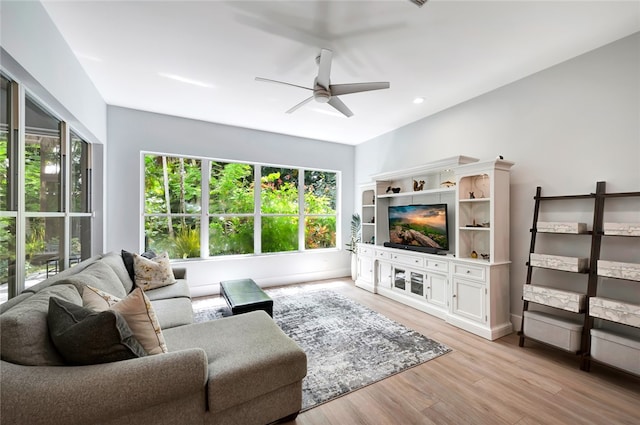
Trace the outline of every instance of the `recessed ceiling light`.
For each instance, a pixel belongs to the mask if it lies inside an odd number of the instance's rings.
[[[416,97],[415,99],[414,97],[413,103],[416,104],[420,104],[424,102],[425,100],[425,98],[423,97]]]
[[[207,83],[192,79],[173,74],[163,73],[159,72],[158,75],[167,78],[193,85],[206,88],[213,88],[213,85]]]
[[[103,62],[103,60],[101,58],[93,56],[82,54],[76,53],[76,56],[81,59],[88,60],[94,62]]]

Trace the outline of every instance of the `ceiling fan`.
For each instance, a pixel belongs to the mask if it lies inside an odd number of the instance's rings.
[[[374,90],[386,89],[390,87],[390,82],[384,82],[351,83],[347,84],[330,84],[330,75],[332,55],[332,51],[327,49],[321,49],[320,55],[316,59],[319,68],[318,73],[314,80],[313,88],[305,87],[289,83],[258,77],[255,77],[256,81],[268,82],[297,87],[307,90],[313,91],[313,95],[286,111],[286,113],[292,113],[307,103],[314,99],[318,102],[323,103],[327,103],[347,117],[351,117],[354,113],[336,96]]]

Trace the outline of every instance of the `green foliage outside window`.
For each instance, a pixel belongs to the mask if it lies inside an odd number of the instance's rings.
[[[8,145],[7,132],[0,132],[0,210],[5,211],[9,211],[9,201],[8,197],[9,191],[9,166]]]
[[[146,248],[157,250],[167,250],[172,258],[191,258],[200,256],[201,160],[167,157],[149,154],[144,156],[145,168],[145,226]],[[216,162],[212,160],[209,171],[209,221],[208,225],[209,255],[254,254],[255,198],[254,166],[249,164]],[[298,240],[300,215],[299,182],[299,169],[262,166],[260,170],[261,234],[261,251],[266,253],[293,251],[300,249]],[[305,225],[305,249],[336,247],[336,173],[316,171],[305,171],[304,199]]]

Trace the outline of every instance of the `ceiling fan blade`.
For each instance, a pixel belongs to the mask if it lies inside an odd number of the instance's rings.
[[[307,90],[312,90],[314,89],[310,88],[293,84],[290,83],[273,80],[260,77],[255,77],[255,81],[274,83],[278,84],[291,86],[301,88]]]
[[[312,96],[308,98],[307,98],[293,107],[286,111],[286,113],[292,113],[307,103],[311,101],[314,97]]]
[[[317,78],[316,83],[326,89],[328,89],[330,84],[330,76],[332,55],[332,51],[327,49],[322,49],[320,54],[319,69]]]
[[[353,116],[353,114],[351,110],[338,98],[334,96],[332,96],[328,103],[330,105],[336,109],[347,117],[349,117]]]
[[[388,89],[390,86],[390,82],[370,82],[366,83],[361,83],[339,84],[330,86],[330,91],[332,96],[336,96],[341,95],[361,92],[368,91],[384,89]]]

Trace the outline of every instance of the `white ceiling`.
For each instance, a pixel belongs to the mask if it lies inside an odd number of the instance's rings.
[[[640,4],[639,0],[613,1],[479,1],[431,0],[420,9],[408,0],[309,1],[77,1],[45,0],[41,1],[107,104],[346,144],[357,144],[631,34],[640,30]],[[333,49],[332,84],[389,80],[391,89],[340,96],[355,115],[350,118],[343,117],[328,105],[312,102],[290,115],[284,112],[310,95],[303,89],[254,81],[257,76],[311,87],[318,68],[314,60],[321,48]],[[196,85],[167,78],[170,74],[203,84]],[[411,103],[417,95],[426,98],[421,105]]]

